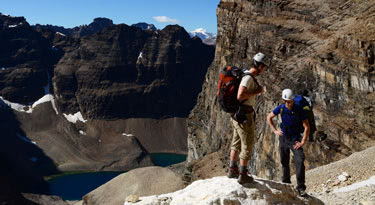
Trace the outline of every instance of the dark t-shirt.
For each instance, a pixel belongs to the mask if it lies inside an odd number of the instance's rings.
[[[291,110],[288,109],[285,105],[286,104],[282,104],[274,109],[273,112],[276,115],[280,114],[282,109],[283,109],[283,113],[281,117],[282,121],[281,126],[280,126],[285,136],[293,140],[298,140],[301,136],[300,132],[303,127],[302,126],[302,121],[306,119],[307,119],[307,117],[304,110],[299,106],[295,104],[293,106]]]

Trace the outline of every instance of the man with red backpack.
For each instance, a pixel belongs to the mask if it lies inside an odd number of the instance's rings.
[[[262,53],[258,53],[253,58],[253,62],[249,70],[246,70],[238,77],[240,85],[234,86],[235,90],[237,104],[233,103],[231,105],[235,105],[235,109],[232,109],[232,116],[231,120],[233,128],[233,135],[230,156],[230,163],[228,175],[229,178],[238,178],[238,182],[241,184],[251,183],[254,181],[253,177],[249,176],[247,167],[254,147],[255,141],[254,128],[255,130],[254,113],[255,99],[257,95],[263,92],[263,87],[258,84],[256,77],[263,73],[268,67],[265,63],[265,55]],[[224,111],[231,113],[230,109],[224,105],[226,105],[225,96],[220,98],[220,87],[225,87],[225,85],[219,81],[219,92],[218,94],[220,103]],[[240,168],[238,169],[237,161],[240,161]]]
[[[280,159],[282,166],[283,173],[282,180],[283,183],[291,183],[290,178],[290,169],[289,165],[290,161],[290,151],[292,151],[294,155],[294,159],[296,171],[297,187],[296,187],[298,191],[301,196],[306,196],[305,189],[306,189],[305,182],[305,169],[304,162],[305,158],[303,148],[308,138],[310,130],[309,122],[305,111],[301,105],[297,105],[298,100],[297,99],[298,96],[294,96],[292,90],[288,89],[284,89],[282,92],[282,99],[284,103],[275,108],[273,111],[268,114],[267,118],[267,122],[271,128],[274,133],[279,137],[279,143]],[[280,129],[276,129],[273,123],[272,119],[280,114],[281,116],[281,120]],[[303,136],[301,138],[301,132],[303,132]]]

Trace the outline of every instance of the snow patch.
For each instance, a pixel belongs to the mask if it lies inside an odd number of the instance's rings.
[[[48,94],[44,96],[32,104],[31,108],[34,109],[37,105],[47,102],[51,101],[52,98],[53,100],[53,96],[50,94]]]
[[[140,52],[138,58],[138,59],[142,58],[142,52]]]
[[[2,98],[4,97],[0,96],[0,101],[2,100],[5,104],[14,110],[21,112],[32,113],[33,109],[38,105],[43,103],[51,101],[52,106],[58,116],[58,112],[55,103],[54,97],[51,93],[50,95],[49,89],[51,84],[50,81],[50,77],[48,73],[48,83],[47,85],[43,87],[45,95],[41,98],[30,105],[25,105],[8,101]],[[6,68],[1,68],[2,70]]]
[[[63,114],[66,119],[70,122],[74,123],[75,124],[78,120],[84,123],[88,120],[85,120],[82,116],[81,112],[78,112],[76,113],[72,115],[73,114],[68,114],[68,115],[64,113]]]
[[[85,132],[81,130],[79,130],[79,133],[82,135],[86,135],[86,132]]]
[[[58,32],[56,32],[56,34],[62,36],[67,36],[65,34]]]
[[[32,110],[31,106],[19,104],[20,103],[14,103],[6,100],[2,97],[0,95],[0,99],[7,105],[14,110],[21,112],[32,113]]]
[[[135,136],[132,134],[122,133],[123,136],[131,137]]]
[[[370,177],[368,180],[367,180],[357,183],[352,184],[348,186],[337,189],[333,191],[333,193],[337,193],[344,192],[352,191],[359,188],[367,186],[371,186],[374,185],[375,187],[375,176]]]
[[[57,109],[56,106],[54,96],[50,93],[51,81],[50,75],[49,75],[47,71],[48,80],[48,84],[47,85],[43,87],[45,95],[43,98],[45,97],[46,98],[50,98],[45,100],[48,100],[44,102],[51,101],[52,106],[57,116],[59,114]],[[34,108],[34,104],[35,104],[34,102],[33,106]],[[49,97],[46,97],[47,96]]]
[[[194,31],[189,32],[190,36],[192,37],[196,36],[202,39],[203,40],[209,38],[215,38],[216,36],[216,34],[207,32],[206,30],[202,28],[197,28],[199,29],[195,29]]]
[[[8,25],[8,28],[14,28],[18,26],[19,25]]]

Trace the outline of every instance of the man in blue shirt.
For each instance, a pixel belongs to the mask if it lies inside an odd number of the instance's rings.
[[[284,104],[277,107],[271,112],[267,115],[267,122],[271,128],[274,133],[279,137],[279,144],[280,158],[282,166],[283,173],[282,180],[283,183],[291,183],[290,178],[290,169],[289,165],[290,157],[290,151],[292,151],[294,155],[295,166],[296,170],[297,186],[296,188],[301,196],[306,196],[305,189],[306,189],[305,182],[305,171],[304,160],[305,158],[302,146],[303,147],[305,145],[310,129],[307,117],[302,107],[300,107],[294,104],[294,97],[293,92],[289,89],[285,89],[282,93],[282,99]],[[273,123],[272,119],[281,113],[281,118],[282,122],[280,126],[282,129],[276,129]],[[303,138],[300,133],[303,129]]]

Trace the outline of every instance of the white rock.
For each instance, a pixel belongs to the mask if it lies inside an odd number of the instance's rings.
[[[229,179],[226,175],[209,179],[195,181],[184,189],[171,193],[160,195],[156,195],[145,197],[140,197],[140,201],[134,204],[137,205],[152,205],[157,204],[180,205],[218,205],[245,204],[250,205],[283,204],[323,204],[321,201],[313,197],[304,198],[302,197],[298,197],[295,189],[290,185],[268,180],[260,179],[256,180],[255,183],[244,185],[240,185],[237,181],[237,179]],[[131,202],[125,202],[124,205],[131,205]]]
[[[133,194],[131,195],[130,195],[126,197],[125,202],[129,202],[134,203],[138,201],[139,201],[139,196],[138,196],[134,194]]]
[[[351,176],[346,172],[343,172],[342,175],[348,178],[349,177]]]
[[[347,179],[347,177],[343,175],[339,175],[341,176],[338,176],[338,178],[341,182],[345,182]]]

